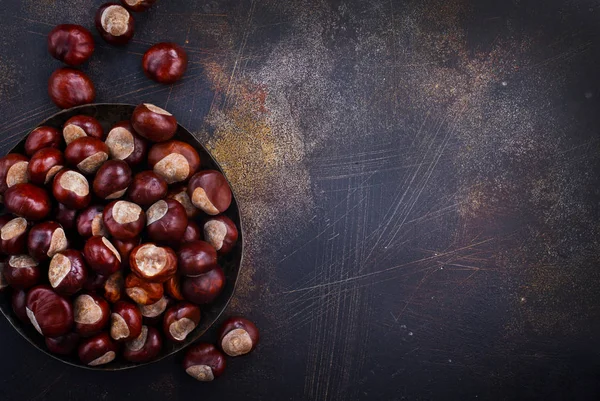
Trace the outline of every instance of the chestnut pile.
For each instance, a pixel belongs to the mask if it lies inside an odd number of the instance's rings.
[[[60,130],[47,126],[38,127],[25,139],[24,154],[13,153],[0,158],[0,189],[6,213],[0,217],[0,290],[12,289],[12,305],[15,315],[25,324],[32,325],[45,339],[49,352],[64,355],[77,353],[82,363],[91,366],[107,364],[119,357],[135,363],[147,362],[157,357],[165,341],[182,343],[201,321],[201,306],[213,302],[224,288],[225,276],[218,259],[232,250],[238,238],[238,229],[232,220],[223,214],[232,203],[232,193],[224,176],[216,170],[201,170],[201,160],[196,150],[187,143],[173,139],[177,129],[176,117],[156,106],[142,103],[135,108],[130,121],[119,122],[106,133],[95,118],[83,115],[71,117]],[[223,325],[220,348],[228,355],[235,356],[251,352],[258,340],[258,332],[253,324],[242,318],[234,318]],[[220,375],[224,366],[224,356],[216,347],[202,344],[191,348],[185,360],[185,370],[199,380],[209,380]]]

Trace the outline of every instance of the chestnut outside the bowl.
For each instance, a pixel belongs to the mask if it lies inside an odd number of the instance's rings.
[[[114,361],[106,365],[94,367],[90,367],[81,363],[76,355],[66,357],[49,353],[45,345],[44,338],[31,326],[26,326],[19,321],[12,311],[9,292],[0,295],[0,310],[16,330],[28,341],[37,348],[56,359],[70,365],[91,370],[108,371],[118,371],[137,367],[156,362],[173,354],[185,348],[203,335],[215,322],[226,308],[234,292],[242,263],[243,253],[243,228],[237,200],[234,193],[231,205],[225,214],[235,222],[239,231],[239,239],[234,249],[228,254],[219,258],[220,263],[224,270],[226,277],[226,285],[221,295],[210,305],[202,306],[202,317],[199,325],[186,339],[183,343],[175,344],[165,341],[161,352],[157,358],[152,362],[137,364],[128,362],[119,357]],[[116,123],[123,120],[129,120],[135,106],[126,104],[91,104],[64,110],[56,114],[39,124],[50,126],[60,129],[65,122],[73,116],[82,114],[92,116],[99,120],[106,133]],[[198,151],[202,164],[201,169],[214,169],[223,173],[222,169],[203,145],[186,129],[180,125],[174,138],[189,143]],[[8,153],[15,152],[24,154],[25,137],[12,149]]]

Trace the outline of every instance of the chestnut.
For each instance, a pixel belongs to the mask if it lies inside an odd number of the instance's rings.
[[[182,244],[178,253],[178,272],[185,276],[198,276],[212,270],[217,264],[217,252],[210,244],[204,241],[198,240],[191,242]]]
[[[201,232],[200,227],[193,221],[189,220],[183,237],[182,238],[181,242],[183,243],[192,242],[198,240],[200,240],[202,235]]]
[[[26,312],[27,298],[27,292],[24,290],[15,289],[12,293],[11,298],[11,303],[12,309],[15,314],[19,320],[23,323],[27,325],[32,324]]]
[[[69,333],[63,336],[52,338],[47,336],[45,339],[46,346],[51,353],[62,355],[69,355],[73,353],[77,348],[79,342],[80,336],[76,333]]]
[[[66,230],[70,230],[76,228],[77,210],[70,209],[61,203],[57,203],[57,205],[54,211],[54,216],[56,221]]]
[[[149,206],[163,198],[164,198],[168,190],[168,184],[162,177],[152,171],[142,171],[134,176],[133,180],[129,188],[127,195],[128,199],[137,204],[144,207]]]
[[[35,285],[40,281],[41,275],[39,266],[37,261],[28,255],[12,255],[7,261],[4,267],[3,274],[5,279],[12,288],[19,289],[26,289]]]
[[[57,337],[65,335],[71,331],[74,320],[73,309],[70,302],[64,297],[57,294],[47,285],[41,285],[31,289],[27,295],[26,304],[26,313],[32,324],[41,335],[48,337]]]
[[[64,164],[64,158],[62,152],[54,148],[44,148],[35,153],[31,158],[28,165],[27,172],[29,175],[29,179],[32,183],[40,185],[48,184],[52,180],[56,173],[62,169]]]
[[[0,216],[0,252],[1,252],[7,255],[15,255],[24,253],[27,239],[28,223],[24,218],[14,216],[9,214],[7,215]]]
[[[63,169],[56,174],[53,180],[52,191],[55,199],[59,202],[63,204],[68,208],[77,210],[82,209],[88,206],[91,200],[91,195],[88,181],[81,173],[68,169]]]
[[[146,217],[144,212],[138,204],[120,200],[109,203],[105,208],[103,212],[103,218],[104,226],[113,237],[120,240],[126,240],[136,238],[142,231],[146,222]]]
[[[128,297],[138,304],[141,305],[149,305],[155,303],[161,299],[164,292],[163,285],[160,283],[149,282],[144,280],[133,274],[129,274],[126,278],[125,283],[125,291]]]
[[[142,324],[142,314],[136,305],[123,301],[119,301],[113,305],[111,317],[110,336],[116,341],[129,341],[134,339],[141,334]]]
[[[182,293],[185,299],[196,304],[204,304],[211,303],[223,290],[225,282],[225,277],[221,267],[215,265],[211,270],[201,275],[193,277],[184,277],[182,284]]]
[[[168,340],[176,342],[183,342],[186,338],[199,324],[201,315],[200,308],[197,306],[188,302],[181,302],[167,309],[163,321],[163,330],[166,337]]]
[[[100,140],[95,138],[85,136],[72,141],[66,148],[65,153],[65,159],[68,164],[75,167],[84,174],[88,175],[93,174],[99,169],[108,158],[108,148],[106,144]]]
[[[92,56],[95,46],[93,38],[90,32],[80,25],[68,24],[62,24],[55,27],[49,34],[47,39],[48,49],[52,57],[71,66],[77,66],[82,64]]]
[[[116,358],[117,346],[111,339],[107,332],[97,334],[93,337],[84,340],[78,347],[78,354],[80,361],[88,366],[98,366],[110,363]]]
[[[147,281],[161,283],[167,280],[177,272],[177,257],[175,253],[171,248],[165,247],[159,247],[152,243],[146,243],[134,248],[131,253],[129,259],[129,264],[131,269],[134,274]]]
[[[100,205],[92,205],[81,211],[76,220],[77,231],[82,237],[87,238],[98,235],[107,237],[109,232],[105,229],[103,221],[103,213],[104,207]]]
[[[255,349],[259,340],[259,333],[257,327],[250,321],[241,317],[231,317],[223,323],[219,332],[219,344],[222,350],[228,355],[233,357],[243,355],[248,353]]]
[[[48,83],[48,93],[51,99],[59,108],[66,109],[85,104],[93,103],[96,95],[95,88],[90,78],[84,72],[70,68],[59,68],[50,77]]]
[[[175,200],[182,204],[186,211],[188,218],[194,218],[200,215],[201,210],[196,207],[192,204],[191,200],[188,195],[187,190],[187,185],[182,184],[170,189],[167,198]]]
[[[107,326],[110,316],[110,309],[108,303],[102,298],[94,294],[88,293],[77,296],[73,302],[75,329],[76,332],[82,336],[88,337],[100,332]]]
[[[134,34],[134,20],[130,13],[123,7],[115,3],[105,3],[98,10],[95,17],[95,25],[101,37],[110,44],[119,46],[127,44],[132,38]]]
[[[219,172],[215,170],[204,170],[194,175],[190,180],[188,186],[188,195],[195,206],[210,215],[216,215],[227,210],[231,203],[232,199],[232,193],[228,183],[224,176]]]
[[[229,218],[223,215],[213,217],[205,221],[203,225],[203,236],[204,240],[211,244],[217,251],[219,255],[223,255],[229,253],[235,245],[238,239],[238,231],[234,222]]]
[[[104,297],[107,301],[111,303],[115,303],[121,299],[123,295],[124,291],[124,279],[122,271],[117,271],[108,277],[108,278],[104,284]]]
[[[122,160],[131,166],[135,166],[140,164],[146,159],[147,147],[147,143],[145,140],[135,133],[129,121],[121,121],[114,126],[110,131],[105,142],[109,149],[110,158],[118,160]]]
[[[156,302],[148,305],[139,305],[140,310],[143,317],[144,322],[147,324],[154,325],[162,321],[162,316],[168,307],[173,302],[168,298],[164,296]]]
[[[96,293],[102,291],[105,285],[108,280],[107,276],[100,275],[93,271],[94,270],[89,270],[87,276],[88,276],[83,288],[87,291]]]
[[[136,132],[143,137],[153,142],[160,142],[170,140],[175,134],[177,130],[177,121],[172,114],[152,104],[146,104],[137,105],[132,115],[131,124]]]
[[[181,292],[181,279],[179,275],[175,275],[170,278],[164,284],[164,291],[172,298],[179,301],[183,301],[184,298]]]
[[[38,151],[45,148],[51,148],[60,149],[62,146],[62,138],[60,132],[55,128],[47,126],[40,126],[31,131],[27,137],[24,147],[25,149],[25,154],[30,157]]]
[[[142,65],[144,71],[147,77],[161,84],[172,84],[180,80],[186,71],[188,62],[188,58],[184,49],[175,43],[158,43],[149,48],[143,56]]]
[[[66,143],[68,145],[75,140],[80,138],[89,136],[100,140],[104,140],[104,129],[97,119],[93,117],[85,115],[77,115],[67,120],[63,127],[63,136]]]
[[[80,251],[72,249],[68,249],[55,254],[51,260],[48,269],[48,278],[52,288],[57,292],[69,296],[75,294],[83,288],[87,278],[87,271],[83,256]]]
[[[156,328],[143,325],[139,336],[126,343],[123,352],[123,356],[127,361],[139,363],[148,362],[156,358],[162,349],[162,340],[159,332]]]
[[[0,194],[5,193],[8,188],[20,183],[28,183],[28,177],[27,173],[28,165],[28,158],[20,154],[12,153],[0,158]]]
[[[196,150],[190,145],[184,142],[175,140],[154,144],[150,150],[148,156],[148,162],[153,171],[161,176],[170,184],[186,181],[197,171],[200,166],[200,158]]]
[[[225,357],[214,345],[206,343],[192,345],[187,351],[184,360],[184,368],[187,374],[199,381],[204,382],[212,381],[223,374],[226,364]]]
[[[56,222],[50,221],[46,221],[33,226],[29,232],[27,240],[27,247],[31,256],[40,261],[44,261],[55,256],[59,252],[61,252],[67,249],[68,243],[65,233],[61,225]]]
[[[99,197],[107,200],[120,198],[124,195],[132,181],[132,173],[130,167],[126,162],[119,160],[110,160],[106,162],[99,168],[93,181],[93,189],[95,194]]]
[[[51,202],[48,193],[43,189],[28,183],[17,184],[11,187],[5,192],[4,197],[5,208],[10,212],[17,215],[33,221],[44,219],[49,213],[51,208]]]
[[[121,267],[129,267],[129,256],[132,250],[136,247],[141,244],[141,239],[138,237],[134,237],[133,239],[127,240],[123,240],[113,239],[112,242],[113,244],[119,252],[121,256]]]
[[[147,232],[150,239],[154,241],[175,243],[180,241],[184,234],[188,223],[188,219],[184,207],[178,202],[172,199],[160,200],[152,205],[146,212],[147,220]]]
[[[118,251],[110,241],[105,236],[93,236],[86,241],[83,251],[84,258],[90,268],[98,274],[105,276],[108,276],[116,272],[121,267],[121,257]]]
[[[157,1],[155,0],[121,0],[122,5],[129,10],[135,12],[142,12],[147,10],[152,7],[152,5]]]

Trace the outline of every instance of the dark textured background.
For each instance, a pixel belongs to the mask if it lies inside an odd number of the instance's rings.
[[[595,400],[600,398],[600,278],[599,261],[600,79],[600,2],[588,0],[506,1],[430,0],[310,1],[288,0],[161,0],[153,10],[138,17],[134,42],[120,50],[99,41],[94,57],[84,68],[96,83],[99,102],[152,102],[171,111],[213,151],[238,193],[247,230],[248,248],[241,284],[228,313],[241,313],[255,320],[262,330],[262,344],[252,356],[230,360],[226,376],[211,384],[196,383],[181,370],[179,357],[125,373],[93,373],[62,365],[29,346],[4,320],[0,321],[0,400],[238,399],[249,400],[387,400],[544,399]],[[1,0],[0,5],[0,145],[6,150],[55,109],[46,96],[46,81],[58,64],[47,55],[44,37],[56,23],[78,23],[91,28],[97,0]],[[140,68],[141,55],[153,42],[175,41],[187,48],[191,62],[186,78],[170,88],[146,80]]]

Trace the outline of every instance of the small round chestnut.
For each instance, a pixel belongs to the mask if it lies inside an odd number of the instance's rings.
[[[65,233],[61,225],[53,221],[46,221],[33,226],[29,232],[27,240],[27,247],[31,256],[32,256],[39,261],[44,261],[55,256],[59,252],[61,252],[67,249],[68,243]]]
[[[217,251],[220,256],[228,253],[233,249],[238,239],[238,231],[234,222],[229,218],[223,215],[210,218],[203,223],[203,236],[204,240],[211,244]]]
[[[137,135],[134,130],[129,121],[121,121],[114,126],[110,131],[105,142],[109,149],[110,158],[118,160],[122,160],[131,166],[135,166],[140,164],[145,161],[148,147],[146,140]]]
[[[143,317],[143,321],[147,324],[151,325],[155,325],[162,321],[162,317],[168,307],[172,304],[172,300],[164,296],[156,302],[148,305],[139,305],[140,310]]]
[[[177,121],[173,115],[165,110],[154,105],[146,103],[137,106],[132,115],[131,124],[136,132],[143,137],[153,142],[161,142],[169,140],[174,136],[177,130]]]
[[[100,140],[104,140],[104,129],[98,120],[92,116],[84,115],[77,115],[67,120],[63,127],[63,136],[66,143],[68,145],[75,140],[84,137],[92,137]]]
[[[30,321],[39,333],[47,337],[59,337],[65,335],[70,332],[73,326],[74,318],[73,309],[69,300],[53,291],[50,286],[45,285],[41,285],[31,289],[27,295],[26,306],[26,313]]]
[[[152,171],[143,171],[135,175],[127,193],[128,199],[137,204],[143,207],[147,207],[164,198],[168,190],[168,184],[162,177]]]
[[[8,188],[20,183],[26,183],[29,181],[27,172],[28,168],[28,158],[20,154],[12,153],[0,158],[0,194],[5,193]]]
[[[65,153],[65,159],[68,164],[75,167],[84,174],[88,175],[96,173],[101,166],[105,163],[108,158],[108,148],[106,144],[100,140],[95,138],[85,136],[72,141],[66,148]]]
[[[132,173],[130,167],[126,162],[119,160],[108,160],[99,168],[93,181],[93,190],[96,195],[97,196],[103,199],[110,200],[120,198],[124,195],[132,181]]]
[[[98,235],[107,237],[109,232],[105,229],[103,221],[103,214],[104,206],[98,205],[92,205],[81,211],[76,220],[76,225],[79,235],[85,238]]]
[[[202,239],[202,235],[200,227],[194,221],[190,220],[189,220],[183,237],[182,238],[181,242],[184,243],[192,242],[198,240]]]
[[[98,10],[95,17],[95,25],[101,37],[110,44],[119,46],[127,44],[132,38],[134,34],[134,20],[130,13],[123,7],[115,3],[105,3]]]
[[[159,242],[178,243],[182,238],[188,224],[188,219],[184,208],[180,203],[172,199],[160,200],[152,205],[146,212],[147,220],[146,230],[150,239]]]
[[[113,237],[120,240],[125,240],[132,239],[140,235],[146,223],[146,217],[144,212],[140,206],[134,203],[126,201],[118,200],[110,203],[106,206],[103,212],[103,218],[104,226]]]
[[[55,174],[63,168],[64,164],[64,158],[62,152],[53,148],[44,148],[35,153],[32,157],[28,165],[27,171],[29,175],[30,182],[39,185],[45,185],[52,181]]]
[[[94,102],[96,94],[94,85],[89,77],[81,71],[70,68],[59,68],[50,77],[48,83],[48,93],[52,101],[60,108],[65,109]]]
[[[7,261],[4,267],[3,274],[5,279],[12,288],[19,289],[27,289],[39,283],[41,276],[39,265],[37,261],[28,255],[12,255]]]
[[[158,43],[149,48],[143,56],[142,65],[144,71],[147,77],[161,84],[172,84],[180,80],[186,71],[188,63],[188,58],[184,49],[175,43]]]
[[[168,195],[167,193],[167,198],[175,200],[182,204],[186,211],[188,218],[193,218],[197,217],[201,214],[201,210],[196,207],[192,204],[191,200],[188,195],[187,190],[187,185],[182,184],[174,187],[170,189]]]
[[[157,1],[155,0],[121,0],[122,5],[129,10],[135,12],[142,12],[147,10],[152,7],[152,5]]]
[[[148,156],[148,164],[153,171],[161,176],[170,184],[186,181],[197,171],[200,166],[200,158],[196,150],[190,145],[184,142],[175,140],[154,144],[150,150]]]
[[[38,151],[45,148],[54,148],[60,150],[63,144],[62,138],[60,132],[55,128],[47,126],[40,126],[31,131],[27,137],[24,147],[25,149],[25,154],[30,157]]]
[[[220,266],[214,266],[211,270],[201,275],[193,277],[184,277],[182,284],[182,293],[185,299],[196,304],[205,304],[213,302],[222,291],[225,283],[225,276]]]
[[[141,240],[139,237],[135,237],[129,240],[125,240],[111,239],[113,244],[119,252],[121,256],[121,266],[125,268],[129,268],[129,256],[132,250],[136,247],[141,244]]]
[[[139,363],[148,362],[156,358],[162,349],[162,339],[158,330],[154,327],[144,325],[142,327],[140,335],[126,343],[123,352],[124,359],[131,362]]]
[[[107,326],[110,316],[110,308],[108,303],[102,298],[94,294],[90,293],[88,294],[82,294],[75,298],[73,304],[75,328],[75,331],[82,336],[88,337],[100,332]]]
[[[175,274],[177,270],[177,256],[171,248],[157,246],[152,243],[146,243],[135,248],[131,251],[129,264],[131,269],[134,274],[147,281],[154,282],[163,283]]]
[[[78,347],[78,356],[82,363],[92,367],[107,364],[111,362],[116,358],[116,354],[118,349],[117,346],[106,332],[102,332],[90,338],[85,339]]]
[[[27,232],[29,227],[26,219],[8,214],[6,215],[0,216],[0,252],[1,252],[7,255],[16,255],[24,253],[27,240]]]
[[[69,169],[63,169],[56,174],[53,180],[52,191],[55,199],[70,209],[80,210],[88,206],[91,200],[91,194],[88,180],[80,173]]]
[[[215,170],[204,170],[194,175],[190,180],[188,186],[188,195],[195,206],[210,215],[216,215],[225,211],[229,208],[232,200],[232,193],[228,183],[224,176],[219,172]]]
[[[184,368],[187,374],[199,381],[204,382],[209,382],[222,375],[226,367],[225,357],[214,345],[206,343],[192,345],[187,351],[184,360]]]
[[[68,249],[55,254],[51,260],[48,269],[48,279],[53,289],[58,293],[69,296],[75,294],[83,288],[87,278],[87,271],[83,256],[80,251],[72,249]]]
[[[12,309],[15,314],[20,321],[26,325],[30,325],[31,323],[26,311],[27,301],[27,294],[26,290],[22,290],[14,289],[11,295],[11,303]]]
[[[201,315],[200,308],[192,303],[186,302],[181,302],[167,309],[163,321],[163,330],[166,337],[168,340],[176,342],[183,342],[186,338],[199,324]]]
[[[77,348],[80,338],[80,336],[76,333],[69,333],[63,336],[52,338],[47,336],[45,339],[46,346],[50,352],[60,355],[69,355],[73,353]]]
[[[219,344],[222,350],[228,355],[233,357],[247,354],[255,349],[259,341],[259,333],[257,327],[250,321],[241,317],[231,317],[223,323],[219,332]]]
[[[88,266],[98,274],[105,276],[109,276],[119,270],[121,263],[121,256],[118,251],[110,241],[105,236],[93,236],[86,241],[83,251],[83,254]]]
[[[129,298],[139,305],[149,305],[158,302],[163,296],[164,291],[162,283],[150,282],[144,280],[133,274],[129,274],[126,278],[125,283],[125,292]]]
[[[164,283],[164,289],[167,294],[172,298],[179,301],[183,301],[184,299],[183,295],[181,291],[181,278],[179,275],[175,275],[168,280]]]
[[[124,291],[124,287],[125,283],[122,271],[117,271],[108,277],[108,278],[104,284],[104,297],[107,301],[111,303],[115,303],[119,301],[123,297]]]
[[[80,25],[68,24],[62,24],[55,27],[49,34],[47,39],[48,49],[52,57],[71,66],[77,66],[82,64],[92,56],[95,46],[93,38],[90,32]]]
[[[178,272],[185,276],[199,276],[213,269],[217,264],[217,253],[214,247],[204,241],[198,240],[191,242],[182,244],[178,252]]]
[[[50,213],[51,207],[51,202],[48,193],[43,189],[32,184],[26,183],[14,185],[7,190],[4,195],[4,201],[6,210],[18,216],[35,221],[44,219]]]
[[[57,222],[66,230],[76,229],[77,210],[70,209],[61,203],[57,203],[56,207],[53,214]]]
[[[113,305],[111,317],[110,332],[111,337],[116,341],[123,342],[133,340],[141,334],[142,324],[142,314],[136,305],[123,301],[119,301]]]

